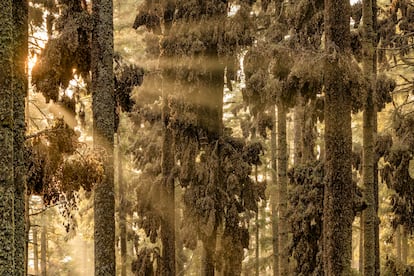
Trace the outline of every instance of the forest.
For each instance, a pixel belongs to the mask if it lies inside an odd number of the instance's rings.
[[[1,0],[0,8],[0,275],[127,276],[217,275],[332,276],[414,276],[414,0],[247,0]]]

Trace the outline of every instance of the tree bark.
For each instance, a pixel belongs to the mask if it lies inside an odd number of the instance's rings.
[[[14,275],[19,276],[27,275],[25,268],[26,244],[25,198],[26,194],[24,151],[25,145],[25,97],[27,96],[28,82],[28,78],[26,64],[28,53],[28,1],[24,0],[16,0],[12,1],[13,5],[14,44],[13,67],[14,80],[13,83],[13,110],[14,132],[13,157],[14,155],[14,183],[15,187],[14,196],[15,244],[15,268]]]
[[[277,165],[278,169],[279,201],[279,220],[278,224],[279,244],[279,271],[281,276],[289,275],[288,249],[288,245],[287,212],[287,152],[286,129],[286,109],[281,102],[277,107],[277,132],[278,150]]]
[[[372,0],[364,0],[362,9],[363,19],[363,23],[362,27],[363,33],[363,72],[369,79],[371,84],[366,93],[366,100],[363,115],[363,164],[362,168],[363,174],[364,199],[368,207],[363,211],[364,233],[364,266],[363,275],[375,275],[375,229],[377,221],[376,212],[374,178],[374,167],[375,157],[374,146],[375,108],[374,96],[375,86],[375,74],[374,67],[375,59],[373,20],[373,11]]]
[[[346,70],[341,69],[339,59],[348,60],[346,56],[349,52],[350,46],[350,30],[349,26],[350,14],[350,3],[346,0],[335,1],[331,0],[325,0],[325,50],[328,56],[325,65],[325,74],[324,78],[325,86],[325,168],[324,215],[323,227],[324,231],[324,269],[325,275],[339,276],[351,274],[352,244],[353,198],[352,170],[351,165],[352,143],[351,120],[351,95],[348,85],[342,81],[347,79]]]
[[[126,197],[124,184],[123,177],[123,164],[122,159],[123,157],[121,147],[119,129],[117,135],[118,154],[117,158],[118,164],[118,172],[119,202],[119,216],[120,238],[121,262],[121,276],[127,276],[127,252],[126,217],[126,210],[125,203]]]
[[[113,2],[110,0],[97,0],[92,2],[92,14],[93,22],[92,45],[91,63],[92,73],[92,98],[94,147],[103,153],[104,176],[101,182],[96,184],[94,202],[94,220],[95,264],[95,275],[100,276],[115,275],[115,221],[114,217],[115,209],[113,152],[114,144],[114,110],[115,106],[114,101],[113,52]]]
[[[14,253],[15,253],[14,232],[15,228],[14,221],[14,191],[13,146],[13,77],[13,27],[12,5],[13,1],[7,0],[0,2],[0,97],[0,156],[0,244],[0,275],[14,275],[15,258]]]
[[[161,232],[162,250],[163,266],[162,270],[164,275],[175,275],[176,271],[175,240],[175,197],[174,178],[170,175],[174,165],[174,155],[172,150],[173,138],[173,134],[171,129],[169,126],[169,110],[167,97],[163,95],[163,109],[162,113],[163,121],[163,134],[162,157],[162,174],[163,180],[161,189],[163,197],[163,208],[161,224]]]
[[[272,107],[271,112],[272,116],[273,127],[271,131],[271,156],[272,178],[271,196],[272,218],[272,232],[273,254],[273,276],[279,276],[279,260],[278,229],[278,215],[277,211],[278,197],[277,167],[276,150],[277,150],[276,125],[275,107]]]

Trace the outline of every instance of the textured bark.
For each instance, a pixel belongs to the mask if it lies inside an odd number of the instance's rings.
[[[125,200],[126,196],[123,178],[123,169],[122,154],[120,142],[120,135],[118,131],[117,136],[118,154],[117,158],[118,164],[118,171],[119,203],[119,217],[120,239],[121,261],[121,276],[126,276],[127,266],[126,267],[127,255],[127,248],[126,225],[126,211]]]
[[[346,0],[337,1],[331,0],[325,0],[325,46],[327,54],[331,56],[326,60],[324,81],[325,85],[325,170],[326,174],[324,196],[324,220],[323,224],[324,232],[324,271],[325,275],[339,276],[351,274],[352,244],[353,198],[352,170],[351,163],[352,143],[351,120],[351,95],[348,85],[340,80],[347,80],[344,70],[339,67],[338,55],[345,59],[350,47],[350,30],[349,26],[350,10],[350,3]]]
[[[13,29],[12,0],[0,1],[0,100],[0,182],[0,244],[0,275],[14,275],[14,251],[15,246],[14,241],[14,183],[13,154],[13,76],[12,72],[13,68]]]
[[[375,154],[374,167],[374,194],[375,210],[376,218],[374,230],[375,234],[375,275],[378,276],[380,275],[380,250],[379,231],[379,227],[380,221],[378,216],[379,202],[379,197],[378,174],[378,165],[379,157]],[[376,78],[377,73],[378,54],[376,49],[379,43],[377,34],[378,32],[378,11],[377,0],[372,0],[372,20],[373,30],[375,37],[374,42],[373,70]],[[373,108],[375,108],[373,116],[373,125],[374,137],[377,137],[378,129],[378,118],[377,114],[378,110],[376,102]]]
[[[162,257],[163,262],[162,265],[162,275],[171,276],[175,275],[176,270],[175,257],[175,200],[174,179],[171,175],[171,171],[174,165],[174,157],[172,149],[173,137],[172,130],[169,128],[168,123],[169,110],[168,108],[167,97],[163,96],[163,101],[163,134],[162,157],[162,172],[163,180],[161,189],[163,197],[163,208],[161,224]]]
[[[13,89],[13,100],[14,140],[13,150],[14,162],[14,183],[15,187],[14,198],[15,240],[15,268],[14,275],[18,276],[22,276],[27,274],[25,270],[26,243],[25,198],[26,193],[25,172],[24,152],[25,132],[25,98],[27,94],[28,78],[26,68],[26,62],[28,54],[28,1],[24,0],[14,0],[13,5],[14,43],[13,70],[14,74]]]
[[[277,109],[277,137],[278,154],[277,161],[279,194],[278,192],[279,218],[278,226],[279,248],[279,267],[280,275],[284,276],[289,274],[289,265],[288,258],[289,254],[288,249],[288,235],[287,212],[287,151],[286,128],[286,109],[282,104],[278,104]]]
[[[95,0],[92,4],[92,11],[93,23],[91,65],[92,69],[92,95],[93,125],[94,147],[103,152],[104,164],[104,176],[102,181],[96,185],[94,203],[94,220],[95,264],[95,275],[104,276],[115,275],[115,222],[114,218],[115,206],[114,183],[113,147],[114,145],[114,99],[113,66],[113,4],[111,0]]]
[[[375,105],[373,92],[375,89],[375,74],[374,67],[375,59],[374,40],[372,0],[364,0],[362,9],[363,17],[363,23],[362,27],[363,35],[363,72],[369,79],[371,83],[371,87],[366,92],[366,98],[365,107],[363,113],[363,164],[362,166],[364,199],[368,207],[363,211],[364,253],[364,266],[363,275],[375,275],[375,228],[377,223],[375,197],[374,176],[374,168],[375,156],[374,147],[375,109]]]
[[[276,152],[277,148],[276,133],[276,123],[275,108],[273,107],[271,111],[272,116],[273,127],[271,131],[271,156],[272,178],[271,200],[272,216],[272,232],[273,254],[273,276],[279,276],[279,260],[278,239],[278,220],[277,207],[278,199],[277,201],[278,196],[277,179],[277,165]]]

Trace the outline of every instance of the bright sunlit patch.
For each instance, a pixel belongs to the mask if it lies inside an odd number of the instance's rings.
[[[228,13],[228,16],[231,17],[235,15],[240,8],[242,6],[238,5],[231,5],[230,9]]]
[[[29,72],[31,72],[37,61],[37,56],[35,53],[33,56],[29,57],[28,62],[28,68]]]

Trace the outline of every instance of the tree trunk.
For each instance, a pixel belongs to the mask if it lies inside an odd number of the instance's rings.
[[[46,276],[47,267],[46,269],[47,243],[47,225],[45,214],[43,210],[42,215],[42,220],[41,239],[41,263],[40,261],[41,274],[42,276]]]
[[[100,276],[115,275],[115,222],[114,218],[115,208],[114,181],[113,153],[114,141],[114,110],[113,55],[113,2],[109,0],[97,0],[92,2],[92,14],[93,22],[92,45],[91,63],[92,73],[92,105],[94,125],[93,124],[94,147],[103,153],[104,175],[102,182],[96,184],[94,202],[94,222],[95,260],[95,275]]]
[[[39,264],[38,255],[39,257],[38,250],[38,235],[37,226],[33,227],[32,228],[32,232],[33,240],[32,238],[33,243],[33,247],[34,263],[34,271],[35,275],[39,275]]]
[[[119,217],[120,239],[121,261],[121,276],[127,276],[127,246],[126,223],[126,209],[125,205],[126,197],[123,178],[123,163],[122,161],[123,157],[121,147],[119,129],[117,135],[118,154],[117,158],[118,164],[118,176],[119,198]]]
[[[405,265],[407,265],[407,259],[408,253],[407,255],[408,249],[408,232],[406,227],[402,225],[401,226],[401,262]]]
[[[401,261],[401,239],[400,226],[396,226],[398,227],[395,230],[395,237],[396,253],[396,257],[397,261]]]
[[[302,132],[304,129],[303,118],[304,116],[303,111],[303,100],[302,96],[298,96],[297,98],[296,105],[294,109],[294,165],[296,166],[305,160],[302,159],[303,153],[303,147],[305,147],[306,146],[302,144],[303,138]],[[308,146],[310,145],[305,145]]]
[[[0,201],[0,229],[0,275],[14,275],[14,264],[15,260],[14,251],[15,246],[14,239],[14,191],[13,146],[13,73],[13,33],[14,25],[12,13],[12,5],[13,1],[7,0],[0,2],[0,97],[0,119],[1,123],[0,128]]]
[[[380,221],[378,216],[379,202],[378,172],[378,163],[379,159],[377,155],[375,155],[374,166],[374,194],[375,210],[376,218],[374,231],[375,233],[375,275],[378,276],[380,275],[380,260],[379,229],[379,225]],[[377,34],[378,32],[378,13],[377,0],[372,0],[372,11],[373,30],[375,37],[373,42],[374,48],[373,67],[373,71],[376,79],[377,72],[378,56],[376,49],[379,43]],[[378,110],[377,103],[375,103],[374,108],[373,125],[374,137],[377,137],[378,129],[377,114]]]
[[[373,13],[372,0],[364,0],[362,9],[363,17],[363,23],[362,27],[363,33],[363,72],[369,78],[371,85],[366,92],[366,100],[363,115],[363,164],[362,168],[363,174],[364,199],[368,207],[363,211],[364,233],[364,266],[363,275],[375,275],[375,229],[377,221],[376,212],[374,178],[374,164],[375,160],[374,145],[374,133],[375,105],[373,91],[375,91],[375,76],[374,67],[375,60],[374,39],[375,41],[373,26]]]
[[[209,240],[203,242],[203,248],[201,264],[202,271],[201,272],[201,276],[214,276],[215,274],[214,255],[216,248],[216,239],[217,229],[214,229],[213,233]]]
[[[276,153],[277,147],[276,128],[275,107],[272,107],[271,112],[271,116],[273,124],[273,127],[271,131],[271,156],[272,178],[271,197],[272,219],[272,232],[273,254],[273,276],[279,276],[279,265],[278,230],[278,217],[277,210],[278,198],[277,165]]]
[[[359,272],[362,274],[364,270],[364,232],[363,230],[364,226],[363,217],[361,213],[360,220],[360,227],[359,232],[360,230],[359,241]]]
[[[345,70],[341,69],[339,59],[350,60],[346,55],[350,48],[350,30],[349,26],[350,14],[350,3],[346,0],[335,1],[331,0],[325,0],[325,50],[329,57],[326,61],[324,78],[325,86],[325,166],[324,217],[323,223],[324,233],[324,269],[325,275],[339,276],[351,274],[352,244],[353,198],[352,170],[351,165],[352,142],[351,121],[351,95],[348,85],[342,81],[347,79]]]
[[[174,155],[172,150],[173,138],[173,134],[171,129],[169,126],[169,110],[167,97],[163,95],[163,110],[162,114],[163,120],[163,134],[162,157],[162,174],[163,180],[161,190],[163,201],[163,208],[161,224],[162,257],[163,261],[162,268],[162,274],[167,276],[171,275],[172,276],[176,274],[175,253],[175,194],[174,179],[171,175],[171,171],[174,166]]]
[[[260,262],[259,258],[260,246],[260,240],[259,242],[260,236],[259,216],[259,214],[260,206],[258,206],[255,219],[256,220],[255,237],[255,243],[256,241],[255,248],[255,260],[256,258],[255,266],[256,276],[259,276],[260,270]],[[256,164],[255,166],[255,180],[257,184],[258,182],[258,169]]]
[[[14,93],[13,98],[14,142],[13,150],[14,162],[14,183],[15,187],[14,198],[15,242],[15,268],[14,275],[18,276],[22,276],[27,274],[25,270],[25,260],[26,242],[25,238],[26,234],[25,209],[25,197],[26,193],[25,174],[24,149],[25,135],[25,98],[27,94],[28,78],[26,71],[26,62],[28,54],[28,1],[22,0],[13,1],[13,9],[14,41],[15,45],[14,49],[13,66],[13,72],[14,76],[13,89]]]
[[[278,225],[279,243],[279,267],[280,275],[284,276],[289,274],[288,250],[288,246],[287,211],[287,152],[286,129],[286,109],[282,104],[278,104],[277,109],[277,129],[278,153],[277,162],[278,167],[279,203],[279,221]]]

